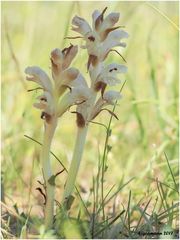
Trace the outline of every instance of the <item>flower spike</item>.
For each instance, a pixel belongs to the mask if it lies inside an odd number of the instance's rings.
[[[115,12],[110,13],[110,14],[105,17],[104,16],[107,9],[107,6],[101,13],[97,10],[94,11],[92,15],[92,29],[86,20],[77,16],[75,16],[72,20],[72,26],[73,24],[72,30],[77,32],[81,34],[83,39],[85,40],[85,46],[82,47],[87,49],[89,55],[89,59],[87,67],[89,69],[90,64],[94,64],[94,67],[97,62],[98,61],[93,61],[91,60],[96,58],[100,61],[104,61],[104,60],[107,56],[109,51],[113,48],[118,46],[125,47],[125,43],[120,41],[121,39],[129,37],[128,36],[128,35],[125,31],[117,29],[121,26],[115,26],[119,19],[120,15],[119,13]]]

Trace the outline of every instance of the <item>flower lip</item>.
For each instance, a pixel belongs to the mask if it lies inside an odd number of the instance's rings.
[[[109,110],[105,108],[105,109],[102,108],[108,105],[114,105],[114,101],[115,101],[121,98],[121,96],[120,92],[115,91],[111,90],[110,90],[106,92],[96,101],[96,102],[94,106],[90,116],[89,119],[90,121],[96,117],[101,111],[106,110],[111,114],[118,119],[116,115]]]
[[[116,71],[118,73],[126,73],[127,71],[127,67],[124,65],[119,64],[115,63],[111,63],[113,64],[109,64],[106,68],[105,66],[105,71],[107,72],[111,72]]]
[[[83,86],[79,86],[81,87],[77,87],[72,89],[72,93],[69,94],[71,94],[71,98],[74,99],[74,102],[78,101],[82,101],[86,100],[91,97],[92,92],[91,89],[88,88]]]
[[[119,19],[120,15],[119,13],[115,12],[112,13],[111,12],[108,16],[111,22],[115,24]]]
[[[55,112],[54,104],[52,95],[49,92],[45,91],[44,92],[44,93],[36,98],[40,101],[34,103],[33,105],[34,107],[39,109],[43,111],[47,116],[45,117],[45,116],[44,114],[44,118],[41,119],[45,119],[48,123],[48,120],[50,120],[50,118],[46,118],[48,115],[49,117],[53,115]]]
[[[115,100],[117,100],[121,98],[122,96],[119,92],[112,90],[108,90],[110,91],[105,92],[103,96],[103,100],[107,101],[105,102],[112,105],[113,105]]]
[[[121,82],[119,79],[118,75],[126,72],[127,71],[127,67],[123,65],[115,63],[112,63],[103,68],[100,74],[97,76],[94,87],[95,87],[95,91],[97,91],[101,89],[102,84],[107,84],[111,86],[115,85]]]
[[[80,17],[76,16],[72,19],[72,25],[74,25],[72,28],[72,30],[78,32],[83,35],[87,34],[87,33],[92,31],[90,26],[86,20]],[[75,26],[77,27],[74,27]]]
[[[25,73],[29,76],[26,76],[26,80],[33,81],[37,83],[43,87],[43,89],[51,92],[52,90],[52,84],[50,79],[46,73],[39,67],[35,66],[30,66],[32,67],[28,67],[25,69]]]

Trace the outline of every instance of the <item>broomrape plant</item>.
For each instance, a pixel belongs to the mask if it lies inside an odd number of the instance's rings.
[[[45,216],[45,225],[47,229],[51,228],[53,223],[54,203],[54,188],[55,174],[54,176],[51,169],[50,158],[50,150],[52,139],[54,135],[55,130],[57,126],[58,118],[62,116],[64,112],[66,112],[69,107],[75,104],[79,104],[81,102],[86,100],[90,97],[90,93],[88,88],[83,86],[84,80],[82,76],[76,68],[69,67],[76,54],[78,50],[77,46],[71,46],[62,50],[56,49],[51,52],[51,59],[52,81],[49,77],[42,69],[36,66],[28,67],[25,69],[25,73],[29,75],[26,78],[27,80],[36,82],[39,85],[43,92],[43,94],[37,97],[38,102],[34,103],[34,106],[42,111],[41,117],[44,121],[44,131],[43,144],[41,156],[41,160],[42,168],[44,179],[44,185],[46,193]],[[70,88],[71,91],[66,94],[66,90]]]
[[[91,82],[90,91],[91,89],[91,97],[89,98],[83,103],[77,106],[76,115],[77,113],[77,125],[78,129],[77,133],[75,146],[71,164],[65,188],[63,197],[63,201],[67,201],[73,192],[75,180],[77,175],[84,148],[88,127],[89,123],[103,110],[107,110],[111,114],[117,118],[115,114],[109,110],[103,107],[109,105],[113,105],[120,97],[120,93],[116,91],[105,91],[107,85],[113,86],[121,82],[119,81],[118,75],[127,71],[127,67],[116,63],[113,63],[106,66],[104,62],[110,52],[115,51],[119,53],[111,48],[119,46],[124,47],[127,45],[123,42],[121,42],[122,39],[128,37],[128,35],[125,31],[121,30],[114,26],[119,20],[119,13],[112,12],[104,18],[104,14],[107,9],[106,7],[101,13],[97,10],[94,11],[92,15],[92,29],[86,20],[77,16],[72,19],[72,30],[81,34],[81,36],[77,36],[77,38],[82,37],[86,44],[82,46],[83,49],[87,49],[88,55],[87,69],[88,69]],[[97,95],[99,91],[101,92],[100,96],[96,102]]]
[[[50,161],[50,150],[51,144],[59,118],[73,105],[77,105],[76,111],[72,111],[77,115],[77,135],[72,159],[62,199],[62,205],[66,208],[68,201],[72,195],[76,178],[82,157],[84,147],[89,124],[99,113],[105,110],[117,118],[115,114],[105,107],[109,105],[114,105],[115,101],[121,98],[120,93],[112,90],[106,91],[107,85],[112,86],[120,83],[119,74],[127,72],[127,67],[117,63],[112,63],[107,66],[104,62],[110,52],[116,52],[125,60],[117,50],[113,49],[115,47],[124,47],[127,45],[121,40],[129,36],[124,30],[119,30],[120,26],[115,26],[119,19],[119,13],[114,12],[104,17],[107,7],[101,12],[95,10],[92,15],[92,28],[85,19],[75,16],[72,20],[72,30],[82,35],[68,39],[83,38],[85,44],[81,48],[86,49],[88,54],[87,67],[90,78],[90,88],[78,69],[70,66],[78,51],[78,47],[71,44],[69,47],[62,50],[56,49],[51,52],[51,65],[52,79],[40,68],[36,66],[26,68],[25,73],[29,76],[25,79],[36,82],[40,86],[37,88],[43,91],[42,95],[37,97],[38,102],[34,103],[34,106],[42,111],[41,117],[44,121],[44,134],[41,158],[42,169],[44,178],[44,185],[46,193],[45,216],[45,225],[46,229],[50,229],[53,225],[54,203],[55,179],[56,175],[52,173]]]

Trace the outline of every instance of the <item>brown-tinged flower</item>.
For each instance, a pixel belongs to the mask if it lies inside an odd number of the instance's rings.
[[[86,82],[82,75],[80,74],[79,70],[73,67],[69,67],[71,63],[76,55],[78,50],[77,46],[70,45],[70,47],[66,48],[61,51],[60,49],[56,49],[51,52],[51,66],[52,76],[53,80],[51,80],[49,76],[40,68],[36,66],[28,67],[24,70],[27,75],[26,80],[33,81],[40,85],[40,87],[43,91],[43,94],[37,97],[38,102],[34,103],[34,107],[38,108],[38,109],[42,110],[41,118],[45,119],[49,124],[52,117],[60,117],[71,105],[76,104],[82,101],[86,101],[90,97],[89,92],[90,91]],[[71,91],[67,93],[64,92],[68,89]]]
[[[96,58],[100,61],[102,61],[106,58],[108,54],[111,49],[118,46],[125,47],[126,45],[125,43],[121,41],[123,39],[128,37],[128,33],[123,30],[116,30],[120,27],[118,26],[113,26],[118,22],[120,14],[115,12],[110,13],[110,14],[105,17],[104,16],[105,13],[107,9],[106,7],[101,13],[97,10],[94,11],[92,15],[92,28],[86,20],[80,17],[76,16],[72,19],[72,26],[73,24],[72,30],[77,32],[80,33],[85,41],[85,45],[81,47],[87,49],[89,55],[89,59],[90,63],[95,64]]]

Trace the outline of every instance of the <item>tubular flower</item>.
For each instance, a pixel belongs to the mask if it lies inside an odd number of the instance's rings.
[[[127,71],[127,67],[126,66],[114,63],[112,63],[102,68],[102,70],[98,76],[97,77],[94,83],[94,90],[97,91],[98,91],[103,88],[101,87],[106,87],[106,85],[114,86],[115,85],[121,83],[121,82],[118,77],[118,75],[126,72]]]
[[[34,103],[34,107],[38,108],[38,109],[42,110],[41,118],[46,120],[46,123],[50,123],[52,116],[56,118],[61,116],[71,105],[77,104],[82,101],[86,101],[90,96],[90,90],[87,85],[86,81],[80,73],[78,69],[71,67],[69,67],[76,54],[78,50],[77,46],[70,45],[70,47],[63,50],[58,49],[54,49],[51,53],[51,65],[52,77],[54,81],[52,81],[46,73],[40,68],[36,66],[27,67],[24,72],[28,75],[26,78],[27,80],[35,82],[40,85],[40,89],[43,89],[43,94],[37,97],[38,102]],[[70,92],[63,94],[67,90],[65,89],[70,89]],[[64,94],[62,100],[59,98]]]
[[[77,123],[78,127],[83,127],[88,124],[88,122],[94,119],[102,110],[106,110],[112,115],[116,118],[118,117],[112,112],[104,107],[108,106],[109,105],[113,105],[115,101],[121,98],[121,96],[119,92],[113,91],[105,91],[107,85],[112,86],[121,83],[120,79],[119,78],[119,74],[124,74],[127,70],[127,66],[115,63],[114,63],[107,65],[102,65],[101,71],[100,72],[96,78],[95,81],[92,81],[91,90],[92,92],[96,93],[101,90],[101,96],[92,106],[92,99],[90,96],[87,101],[77,106]],[[90,69],[90,75],[92,70],[93,73],[93,69],[92,69]]]
[[[98,99],[94,106],[90,116],[88,120],[90,121],[94,119],[102,110],[106,110],[115,117],[117,118],[117,117],[114,113],[109,110],[105,108],[102,108],[109,105],[114,105],[115,103],[115,101],[119,100],[121,97],[120,93],[116,91],[111,90],[106,92],[105,93],[105,94]]]
[[[59,106],[58,107],[58,117],[62,116],[62,115],[70,106],[75,105],[79,105],[89,99],[90,99],[91,95],[91,91],[88,87],[80,86],[78,87],[73,88],[71,92],[64,95],[64,96],[60,102]]]
[[[81,47],[88,50],[89,58],[89,62],[95,65],[97,60],[102,61],[106,58],[111,49],[118,46],[124,47],[127,45],[123,42],[121,42],[121,40],[128,37],[128,33],[123,30],[116,30],[120,27],[118,26],[113,26],[118,22],[120,15],[121,14],[114,12],[113,12],[108,15],[104,18],[104,15],[107,9],[106,7],[101,13],[97,10],[94,11],[92,15],[92,27],[90,26],[86,20],[80,17],[76,16],[72,19],[72,26],[73,24],[72,30],[77,32],[80,33],[85,41],[85,45]]]

